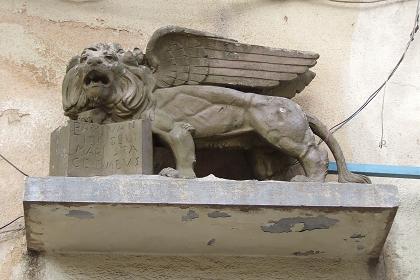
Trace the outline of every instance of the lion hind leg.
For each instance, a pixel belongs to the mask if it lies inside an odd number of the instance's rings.
[[[297,176],[294,180],[305,181],[309,181],[324,182],[327,172],[327,166],[326,153],[321,151],[316,144],[315,137],[309,126],[308,122],[303,112],[299,106],[292,101],[280,98],[255,96],[252,101],[252,105],[248,111],[247,120],[249,125],[261,136],[274,146],[288,155],[298,160],[301,164],[305,172],[306,176]]]
[[[357,174],[347,171],[346,172],[342,172],[338,177],[338,181],[341,183],[353,183],[370,184],[371,182],[371,180],[366,176],[361,174]]]
[[[273,145],[299,161],[303,166],[306,176],[299,175],[294,177],[291,181],[320,182],[324,182],[327,174],[328,160],[327,153],[319,148],[315,143],[315,139],[313,133],[308,129],[305,133],[302,141],[297,142],[292,137],[284,136],[277,130],[272,130],[265,135],[267,135],[266,139]]]
[[[313,146],[309,146],[306,153],[298,159],[301,163],[304,169],[307,176],[303,176],[299,175],[295,176],[291,181],[301,181],[320,182],[324,182],[327,174],[328,162],[327,153],[318,149],[317,147]]]

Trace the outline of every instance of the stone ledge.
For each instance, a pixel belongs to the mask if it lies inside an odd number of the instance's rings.
[[[349,258],[377,258],[391,226],[398,207],[398,196],[396,187],[388,185],[297,183],[266,181],[236,181],[207,178],[191,180],[168,178],[150,175],[134,175],[130,176],[88,177],[61,177],[27,178],[24,202],[28,249],[51,252],[82,252],[180,255],[241,255]]]

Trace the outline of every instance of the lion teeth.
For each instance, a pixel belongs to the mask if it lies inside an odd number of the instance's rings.
[[[109,83],[109,79],[107,75],[96,70],[91,70],[86,76],[84,81],[85,85],[91,86],[102,85],[106,85]]]

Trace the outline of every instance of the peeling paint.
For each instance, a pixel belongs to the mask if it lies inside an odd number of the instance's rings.
[[[71,210],[64,216],[72,217],[80,219],[93,219],[94,217],[94,216],[91,212],[80,210]]]
[[[182,221],[192,221],[194,219],[199,218],[199,215],[193,210],[189,210],[186,215],[183,215],[182,217]]]
[[[260,227],[265,232],[274,233],[278,233],[299,232],[310,231],[320,229],[328,229],[332,226],[336,224],[338,220],[330,218],[323,216],[316,217],[302,217],[284,218],[277,221],[271,221],[267,224]]]
[[[294,252],[293,255],[298,256],[307,256],[316,255],[320,254],[325,253],[325,252],[317,250],[316,251],[314,250],[308,250],[310,251],[301,252],[297,251],[299,252]]]
[[[10,124],[18,122],[20,122],[23,117],[31,115],[28,113],[23,113],[18,109],[5,109],[7,110],[0,111],[0,118],[3,117],[7,117],[8,123]]]
[[[209,213],[208,212],[208,217],[213,218],[224,218],[231,217],[231,215],[225,212],[219,211],[214,211]]]
[[[123,28],[123,27],[118,28],[109,26],[96,26],[92,24],[87,24],[83,22],[74,20],[60,20],[48,19],[47,18],[48,22],[59,24],[67,24],[65,23],[73,24],[77,24],[85,28],[88,28],[94,30],[98,30],[98,29],[114,31],[119,32],[124,32],[128,33],[133,32],[126,27]],[[102,23],[104,22],[104,20],[99,18],[96,18],[96,21]],[[141,32],[136,30],[135,32],[137,32],[141,33]]]
[[[365,238],[366,236],[367,235],[359,234],[354,234],[349,238],[356,239]]]
[[[217,239],[214,238],[210,239],[207,243],[208,246],[211,246],[215,244],[216,240]]]

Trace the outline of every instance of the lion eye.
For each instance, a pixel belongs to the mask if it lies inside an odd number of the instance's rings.
[[[87,60],[87,56],[83,56],[80,58],[80,62],[82,62],[82,63],[86,61]]]
[[[115,56],[111,55],[105,55],[105,58],[108,60],[114,60],[117,58]]]

